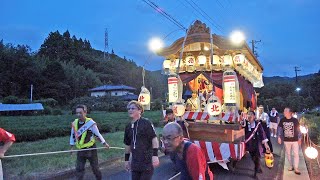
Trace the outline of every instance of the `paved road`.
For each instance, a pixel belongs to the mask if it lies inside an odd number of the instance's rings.
[[[215,180],[248,180],[253,179],[254,170],[254,165],[249,154],[248,154],[238,162],[237,161],[234,171],[230,170],[225,170],[217,164],[211,164],[210,167],[213,171],[215,176]],[[271,169],[267,168],[264,164],[264,160],[262,157],[261,161],[263,173],[258,175],[257,179],[261,180],[280,179],[282,178],[282,174],[283,166],[284,155],[282,150],[282,146],[278,145],[276,142],[276,138],[272,138],[272,142],[274,147],[275,166]],[[155,169],[155,172],[153,178],[155,180],[164,180],[168,179],[176,174],[175,169],[173,165],[168,157],[161,157],[160,160],[161,166]],[[103,179],[114,180],[130,180],[130,175],[128,172],[124,171],[122,166],[115,166],[113,167],[107,167],[102,169]],[[89,169],[86,174],[85,179],[94,179],[94,176]],[[76,179],[71,175],[63,178],[59,177],[59,179]],[[174,179],[179,179],[178,177]]]

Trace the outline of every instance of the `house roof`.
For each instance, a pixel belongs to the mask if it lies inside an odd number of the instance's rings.
[[[3,111],[21,111],[38,110],[42,110],[44,109],[41,103],[33,103],[31,104],[0,104],[0,112]]]
[[[123,85],[102,85],[104,86],[100,86],[89,90],[90,92],[103,91],[121,90],[127,90],[132,91],[137,89],[129,86]]]

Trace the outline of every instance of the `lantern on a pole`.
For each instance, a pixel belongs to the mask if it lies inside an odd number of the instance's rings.
[[[173,104],[173,108],[172,108],[173,110],[173,114],[174,112],[175,116],[183,116],[185,112],[184,100],[181,99],[179,100]]]
[[[305,135],[306,133],[307,135],[308,130],[305,126],[300,126],[300,132]]]
[[[141,91],[138,98],[138,102],[140,102],[143,106],[145,111],[146,110],[150,110],[150,92],[146,87],[142,86],[141,89]]]
[[[316,159],[318,157],[318,153],[317,149],[316,149],[313,147],[310,146],[306,148],[305,153],[308,158],[312,159]]]

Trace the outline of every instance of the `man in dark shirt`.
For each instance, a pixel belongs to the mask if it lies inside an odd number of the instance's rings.
[[[157,137],[155,131],[151,122],[141,116],[144,110],[142,104],[136,101],[132,101],[127,104],[128,113],[132,121],[126,126],[125,131],[124,137],[125,151],[125,166],[126,170],[130,171],[131,169],[132,175],[132,180],[151,180],[153,173],[154,167],[159,166],[158,149],[159,146]],[[130,158],[130,152],[131,154],[131,161]]]
[[[299,126],[300,126],[299,122],[297,119],[293,117],[293,113],[291,108],[288,107],[284,109],[284,115],[285,117],[281,119],[279,124],[278,127],[278,143],[281,144],[283,139],[286,151],[288,161],[289,161],[290,166],[288,170],[291,171],[295,170],[294,171],[294,172],[299,175],[302,173],[298,170],[299,158],[299,147],[301,144],[301,135]],[[294,164],[292,163],[291,156],[291,152],[293,149],[294,160]]]
[[[262,173],[260,162],[260,160],[262,153],[262,146],[263,144],[267,151],[271,151],[268,145],[268,140],[266,135],[263,129],[261,122],[255,121],[255,114],[253,111],[249,111],[247,116],[248,120],[248,121],[245,122],[243,126],[245,129],[246,147],[247,152],[248,150],[255,165],[254,177],[255,175],[255,178],[257,173]]]
[[[277,134],[277,129],[279,121],[279,115],[275,108],[273,107],[270,113],[270,125],[271,137],[277,137],[276,132]]]

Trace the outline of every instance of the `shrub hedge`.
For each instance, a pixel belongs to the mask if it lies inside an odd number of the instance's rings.
[[[55,137],[65,136],[70,134],[71,122],[77,117],[68,113],[67,115],[60,115],[52,116],[54,115],[40,116],[13,116],[1,117],[0,122],[0,127],[4,128],[15,135],[18,142],[25,141],[35,141],[41,139],[45,139]],[[127,123],[130,121],[126,112],[112,112],[108,113],[102,112],[94,112],[88,115],[88,117],[92,117],[96,122],[101,132],[110,132],[123,131]],[[158,126],[161,118],[162,120],[161,111],[147,111],[143,116],[149,119],[153,122],[155,126]]]

